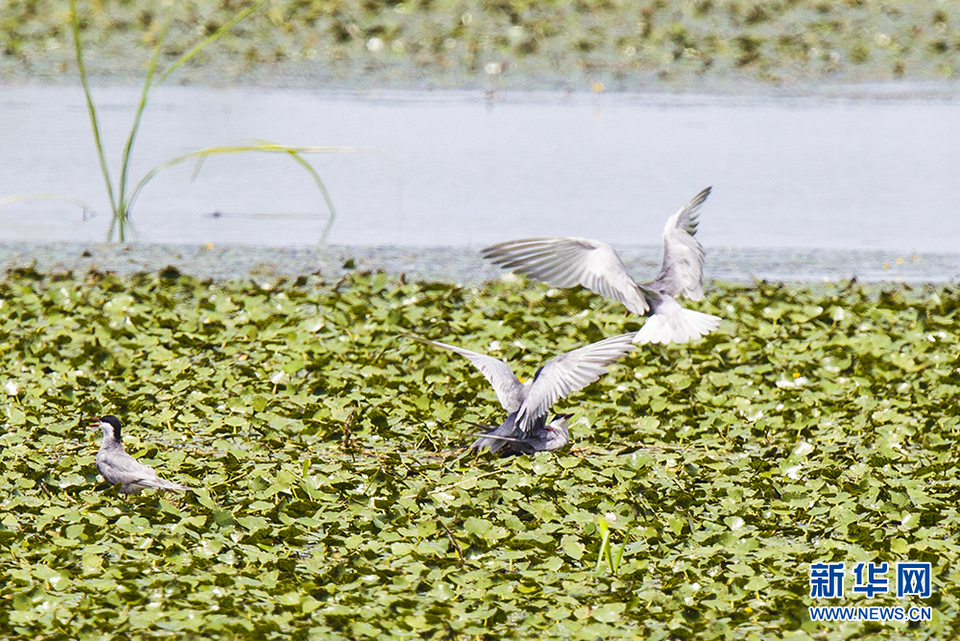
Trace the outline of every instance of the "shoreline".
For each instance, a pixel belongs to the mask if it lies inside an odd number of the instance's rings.
[[[238,245],[199,245],[0,242],[0,267],[4,272],[31,267],[41,273],[53,273],[102,271],[127,276],[137,273],[155,273],[170,267],[199,279],[226,280],[250,278],[293,278],[315,274],[326,280],[336,280],[353,271],[379,271],[420,281],[451,282],[472,285],[499,278],[505,273],[481,259],[476,247],[434,247],[331,245],[315,247],[273,247]],[[750,282],[756,280],[798,283],[838,282],[852,279],[869,283],[941,284],[960,281],[960,253],[899,253],[894,251],[791,248],[727,248],[708,248],[703,274],[706,281]],[[618,247],[627,268],[641,281],[655,277],[662,255],[659,245]]]
[[[960,83],[948,79],[925,78],[895,79],[873,78],[850,79],[822,78],[801,81],[768,83],[740,78],[699,78],[692,82],[667,82],[649,78],[628,83],[580,82],[537,82],[521,74],[512,82],[480,79],[465,83],[436,83],[426,79],[343,78],[333,81],[287,70],[275,74],[253,73],[238,76],[228,81],[203,75],[171,81],[153,90],[162,93],[163,89],[200,87],[228,91],[277,91],[325,95],[347,99],[365,98],[371,101],[407,101],[410,94],[418,94],[419,100],[452,96],[456,99],[471,98],[489,103],[512,102],[550,102],[558,96],[568,96],[575,99],[595,99],[601,96],[632,97],[665,101],[684,96],[697,96],[708,99],[752,102],[785,99],[824,101],[900,102],[905,101],[934,102],[940,101],[953,102],[960,100]],[[74,86],[81,92],[80,78],[72,70],[58,74],[0,74],[0,87],[54,87]],[[93,89],[128,88],[142,89],[143,78],[136,72],[91,75],[90,79]]]

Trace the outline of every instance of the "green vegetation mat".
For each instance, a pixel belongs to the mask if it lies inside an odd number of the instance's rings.
[[[714,1],[708,0],[501,0],[494,2],[455,0],[274,0],[255,12],[196,60],[203,62],[183,78],[219,84],[243,77],[270,84],[281,76],[323,82],[344,80],[356,83],[443,86],[567,87],[586,90],[592,82],[606,82],[609,88],[635,88],[655,82],[686,86],[705,79],[792,84],[823,79],[858,82],[891,79],[950,79],[960,74],[960,3],[913,0],[886,2],[859,0]],[[69,1],[6,0],[0,3],[0,77],[48,77],[75,72],[69,36]],[[88,68],[95,74],[141,75],[171,3],[162,0],[79,3]],[[198,0],[173,4],[174,22],[164,44],[165,61],[173,60],[253,3],[233,0]]]
[[[496,282],[477,288],[404,281],[381,274],[354,274],[335,284],[310,277],[287,282],[201,282],[170,269],[157,275],[44,275],[25,269],[0,278],[0,392],[5,398],[0,443],[0,632],[5,639],[105,639],[550,638],[591,639],[955,638],[959,631],[956,567],[958,547],[958,291],[955,287],[712,285],[697,309],[725,317],[717,333],[690,346],[638,347],[601,380],[557,404],[574,412],[571,449],[511,459],[464,454],[475,422],[497,423],[504,415],[486,381],[466,360],[401,337],[409,331],[503,357],[525,378],[553,354],[639,326],[618,306],[581,291],[557,291],[519,282]],[[810,599],[809,563],[863,561],[930,561],[934,590],[929,599],[853,596],[827,602]],[[98,478],[93,460],[101,434],[86,419],[113,412],[126,424],[127,449],[166,478],[205,489],[183,500],[150,492],[125,500]],[[812,623],[807,605],[929,605],[934,620],[922,623]]]

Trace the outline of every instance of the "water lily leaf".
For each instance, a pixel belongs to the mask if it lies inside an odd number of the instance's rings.
[[[576,537],[569,535],[564,535],[561,540],[561,547],[566,555],[574,559],[581,559],[584,553],[585,548]]]
[[[609,603],[599,606],[591,611],[590,616],[599,621],[606,623],[613,623],[619,620],[625,608],[624,603]]]

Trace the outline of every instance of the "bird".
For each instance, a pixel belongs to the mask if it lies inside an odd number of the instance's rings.
[[[96,466],[102,477],[111,485],[120,484],[120,492],[126,494],[134,494],[148,488],[170,491],[194,491],[189,487],[161,479],[152,468],[140,463],[125,451],[121,435],[121,424],[117,416],[108,415],[93,419],[92,426],[100,427],[103,432],[103,440],[96,456]]]
[[[568,422],[572,414],[559,414],[547,422],[549,411],[556,401],[582,388],[596,380],[607,371],[607,367],[635,347],[634,333],[627,333],[605,339],[554,357],[544,364],[530,381],[522,384],[505,361],[456,346],[413,336],[416,340],[463,355],[476,366],[492,386],[502,406],[509,413],[503,423],[480,436],[470,447],[478,452],[485,449],[504,456],[560,449],[569,442]]]
[[[504,242],[482,249],[481,255],[499,266],[541,280],[554,287],[568,288],[580,285],[603,296],[618,300],[637,316],[650,316],[635,336],[637,343],[683,343],[707,335],[718,327],[721,319],[716,316],[684,308],[675,299],[681,295],[695,301],[702,300],[704,249],[695,237],[698,224],[699,209],[711,192],[712,187],[707,187],[668,219],[663,232],[663,258],[660,272],[654,280],[641,284],[633,279],[615,249],[607,243],[578,237],[554,238],[534,238]]]

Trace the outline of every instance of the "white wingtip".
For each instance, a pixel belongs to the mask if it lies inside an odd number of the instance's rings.
[[[677,306],[667,311],[660,311],[648,318],[634,338],[634,343],[641,344],[654,343],[667,344],[672,343],[681,344],[704,336],[715,330],[719,325],[722,318]]]

